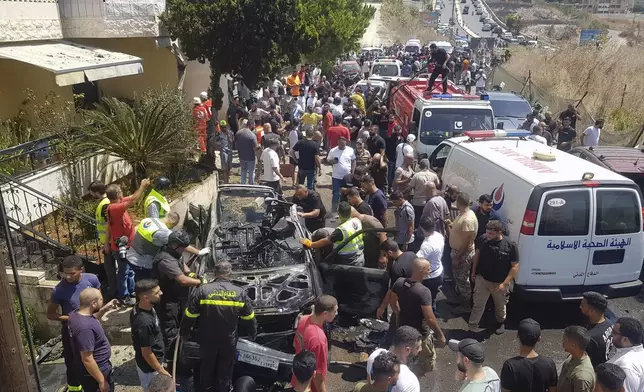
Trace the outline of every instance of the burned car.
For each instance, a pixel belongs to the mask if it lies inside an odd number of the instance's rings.
[[[258,326],[258,332],[254,342],[241,336],[238,342],[236,373],[248,375],[271,382],[290,380],[294,348],[292,344],[297,321],[300,315],[310,313],[316,297],[324,293],[333,295],[338,299],[340,311],[360,317],[373,317],[388,287],[388,273],[380,269],[330,264],[337,250],[331,251],[324,260],[315,260],[316,254],[301,245],[300,240],[311,237],[298,213],[294,204],[279,199],[270,187],[258,185],[229,185],[221,185],[211,209],[210,226],[206,246],[211,248],[211,258],[198,268],[211,280],[213,266],[220,260],[227,260],[234,266],[231,281],[244,289],[253,306]]]

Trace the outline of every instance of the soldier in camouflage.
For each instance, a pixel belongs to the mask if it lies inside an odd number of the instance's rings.
[[[471,311],[470,298],[471,300],[471,293],[470,276],[472,263],[475,252],[474,242],[475,242],[478,229],[478,221],[475,214],[471,209],[471,201],[469,196],[465,193],[460,193],[456,200],[456,203],[459,210],[459,214],[449,226],[449,240],[451,251],[452,264],[454,279],[454,283],[460,306],[452,310],[455,314],[463,314]]]

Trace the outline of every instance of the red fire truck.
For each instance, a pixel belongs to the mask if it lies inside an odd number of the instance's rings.
[[[486,96],[469,95],[449,80],[447,94],[440,94],[442,90],[440,79],[435,82],[433,93],[426,93],[427,79],[412,80],[401,78],[397,83],[393,83],[390,92],[389,106],[395,111],[396,121],[403,127],[405,135],[410,132],[417,136],[416,149],[419,156],[424,154],[429,155],[441,141],[459,134],[467,130],[483,130],[494,129],[494,117],[492,108]]]

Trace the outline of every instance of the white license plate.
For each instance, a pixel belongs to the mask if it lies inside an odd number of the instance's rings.
[[[265,357],[260,355],[244,351],[239,350],[237,353],[237,359],[238,361],[270,369],[277,371],[279,366],[279,360],[272,358]]]

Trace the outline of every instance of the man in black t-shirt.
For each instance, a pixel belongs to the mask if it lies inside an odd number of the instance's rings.
[[[356,167],[353,173],[348,174],[344,176],[340,185],[340,202],[344,201],[348,201],[347,193],[350,189],[355,187],[360,188],[361,180],[367,171],[365,167]]]
[[[442,80],[442,93],[447,94],[448,79],[449,71],[447,64],[451,56],[443,49],[436,46],[433,42],[430,46],[431,56],[431,60],[435,60],[435,65],[434,69],[431,74],[429,79],[428,84],[426,91],[431,93],[434,88],[434,83],[439,75],[441,76]]]
[[[567,117],[563,119],[563,123],[562,127],[557,134],[557,149],[564,151],[569,151],[572,147],[572,145],[576,139],[577,135],[575,129],[571,125],[571,118]]]
[[[563,122],[564,118],[569,118],[570,120],[570,125],[572,128],[576,128],[576,121],[581,118],[578,111],[577,110],[573,104],[569,104],[567,109],[560,113],[559,118]]]
[[[165,346],[158,319],[153,305],[159,302],[162,294],[157,280],[151,279],[144,279],[136,282],[135,291],[137,296],[138,302],[132,310],[130,317],[131,332],[133,344],[135,351],[135,360],[141,387],[146,391],[152,379],[157,373],[164,374],[169,376],[169,374],[163,367]]]
[[[516,244],[503,235],[503,224],[497,220],[490,220],[486,226],[486,233],[477,239],[471,275],[471,281],[475,282],[473,297],[473,305],[469,321],[470,331],[478,331],[478,325],[483,315],[487,301],[491,295],[494,302],[496,319],[498,324],[495,333],[502,334],[505,330],[504,324],[506,316],[506,305],[510,287],[519,269],[519,256]]]
[[[438,347],[444,347],[446,343],[445,335],[441,329],[432,310],[432,298],[430,290],[422,284],[422,280],[430,273],[430,264],[428,260],[416,257],[413,262],[411,278],[398,278],[387,294],[393,307],[399,309],[398,316],[398,326],[410,326],[418,330],[423,337],[420,351],[418,355],[418,367],[414,373],[419,377],[434,368],[436,357],[434,345],[434,339]]]
[[[369,215],[373,216],[373,211],[371,207],[367,202],[362,199],[360,192],[360,188],[354,186],[346,191],[347,200],[356,211],[361,214],[365,215]]]
[[[326,210],[319,193],[308,189],[303,185],[297,185],[293,198],[293,202],[298,206],[302,207],[302,212],[298,212],[299,216],[304,218],[306,227],[311,233],[325,226],[325,222]]]
[[[500,376],[502,390],[512,392],[546,392],[556,387],[558,380],[557,368],[554,362],[551,358],[540,356],[535,350],[535,346],[540,340],[541,331],[540,324],[531,318],[522,320],[519,324],[517,335],[520,343],[519,356],[514,357],[509,359],[504,362]]]
[[[376,154],[384,154],[386,146],[384,138],[377,134],[378,129],[378,125],[372,125],[369,130],[369,137],[366,142],[367,144],[367,148],[371,156],[373,156]]]
[[[613,323],[609,320],[605,318],[604,314],[608,305],[606,298],[600,293],[590,291],[583,293],[580,308],[581,312],[589,319],[589,324],[585,327],[588,329],[591,339],[586,351],[591,360],[594,368],[607,361],[613,347],[612,340]]]
[[[321,168],[319,154],[319,143],[313,140],[314,132],[313,128],[310,127],[306,129],[305,139],[297,142],[293,147],[293,151],[297,153],[298,179],[298,184],[303,184],[306,179],[307,183],[307,187],[309,190],[313,190],[316,178],[316,174],[321,175]]]

